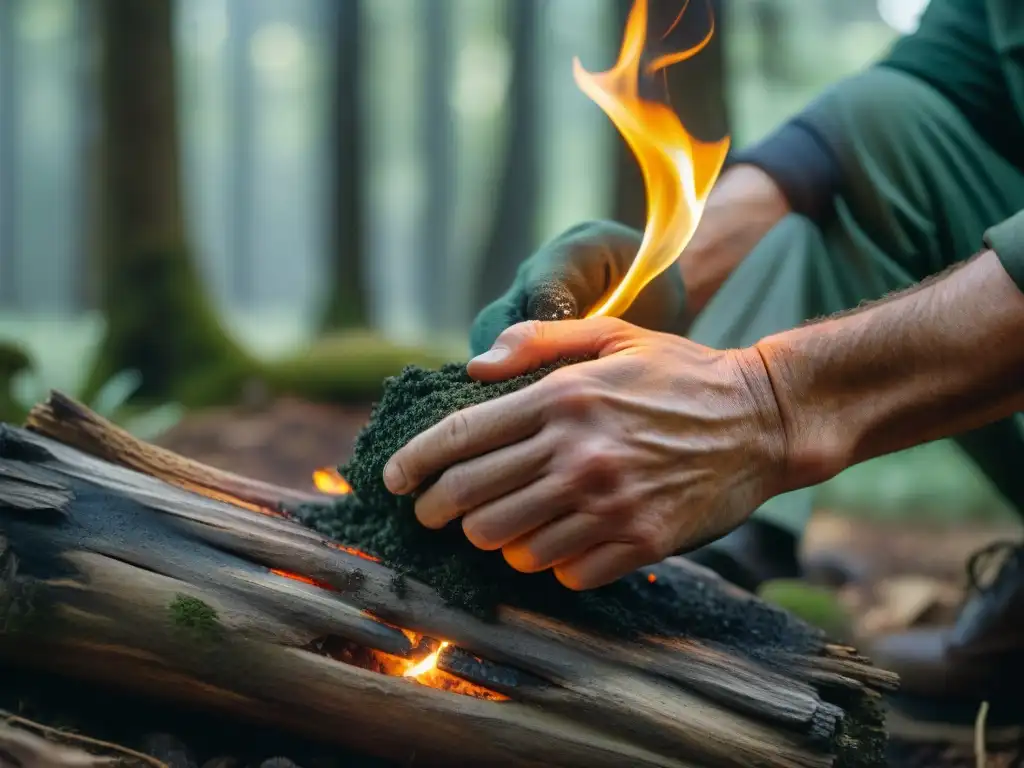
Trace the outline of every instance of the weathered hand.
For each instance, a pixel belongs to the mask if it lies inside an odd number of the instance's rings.
[[[416,516],[425,526],[439,528],[461,516],[465,534],[476,547],[501,550],[511,566],[528,573],[553,568],[560,582],[573,589],[595,588],[678,551],[694,548],[735,528],[762,502],[785,488],[786,439],[770,382],[757,349],[718,351],[673,335],[644,330],[618,320],[598,318],[588,320],[519,324],[502,333],[491,350],[470,363],[470,374],[480,380],[502,380],[565,357],[600,356],[595,360],[561,368],[523,390],[458,412],[413,439],[393,456],[385,469],[384,482],[393,493],[410,494],[429,478],[438,478],[416,501]]]

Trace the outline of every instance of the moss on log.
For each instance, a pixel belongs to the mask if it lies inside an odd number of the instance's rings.
[[[392,567],[434,587],[447,602],[488,619],[503,604],[551,616],[613,636],[634,637],[640,634],[697,640],[723,647],[772,667],[795,655],[815,655],[829,644],[824,633],[787,612],[728,587],[721,580],[695,569],[684,578],[647,579],[663,565],[639,572],[600,589],[577,593],[562,586],[550,572],[523,575],[510,567],[499,552],[485,552],[470,545],[458,524],[434,532],[416,522],[412,498],[392,496],[382,483],[383,467],[391,455],[414,436],[453,412],[533,384],[559,365],[505,382],[489,384],[472,381],[463,365],[448,365],[435,372],[412,367],[389,381],[368,425],[358,438],[352,460],[340,469],[355,491],[329,505],[307,505],[296,510],[300,520],[343,543],[372,552]],[[844,691],[838,686],[822,693],[825,699],[847,710],[845,733],[838,743],[837,766],[881,766],[885,740],[882,717],[872,696],[863,691]]]

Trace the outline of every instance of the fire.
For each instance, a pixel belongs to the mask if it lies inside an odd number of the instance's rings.
[[[403,672],[404,677],[418,678],[428,673],[437,668],[437,662],[441,652],[450,644],[446,641],[442,641],[437,649],[422,660]]]
[[[351,493],[352,489],[348,482],[334,469],[329,467],[317,468],[313,473],[313,480],[317,489],[326,494],[335,495],[343,495]]]
[[[655,583],[657,580],[657,575],[652,572],[647,574],[647,579],[649,583]]]
[[[649,282],[674,263],[693,235],[703,212],[707,197],[722,168],[729,146],[729,137],[710,143],[700,141],[690,135],[672,110],[666,105],[641,99],[639,89],[641,76],[651,76],[698,53],[713,37],[714,23],[702,42],[684,51],[654,57],[641,70],[647,35],[648,13],[647,0],[636,0],[627,21],[618,61],[609,71],[594,74],[584,69],[578,58],[574,60],[574,78],[579,88],[609,116],[635,155],[642,171],[647,199],[647,219],[642,242],[634,262],[618,286],[587,316],[620,316]]]

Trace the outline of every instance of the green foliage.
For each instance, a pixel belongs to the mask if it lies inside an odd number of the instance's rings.
[[[369,331],[362,330],[333,334],[320,339],[307,349],[287,358],[267,364],[264,368],[263,375],[270,389],[275,393],[296,395],[315,401],[338,402],[364,402],[380,397],[385,378],[398,375],[409,364],[436,369],[451,360],[453,356],[442,349],[432,349],[395,344]]]
[[[177,594],[170,604],[169,609],[171,619],[175,626],[202,640],[215,640],[220,638],[222,629],[216,611],[204,602],[194,597],[182,594]]]
[[[849,638],[851,630],[851,619],[841,605],[835,593],[829,590],[811,585],[798,580],[777,580],[764,583],[757,593],[762,599],[797,616],[812,625],[822,630],[833,639],[842,640]]]
[[[117,373],[101,385],[91,400],[80,393],[71,393],[96,413],[118,424],[141,439],[152,440],[178,423],[184,414],[184,407],[177,403],[168,403],[150,408],[130,407],[129,402],[142,384],[141,374],[135,370],[125,370]],[[5,417],[0,420],[19,423],[32,407],[46,398],[49,390],[26,356],[27,365],[11,378],[9,388],[10,398],[13,405],[12,414],[21,414],[14,418]]]
[[[20,347],[8,342],[0,342],[0,421],[14,423],[20,422],[26,414],[26,410],[18,403],[12,392],[12,387],[20,374],[31,366],[30,358]]]

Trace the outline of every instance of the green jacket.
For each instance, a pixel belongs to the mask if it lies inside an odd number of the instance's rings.
[[[875,66],[898,69],[927,83],[954,105],[984,141],[1010,164],[1024,172],[1024,0],[932,0],[917,31],[900,39]],[[844,83],[839,83],[764,141],[735,155],[732,161],[753,162],[774,177],[788,197],[794,210],[812,218],[825,217],[832,194],[841,191],[843,181],[835,150],[846,138],[847,125],[835,118],[834,101],[843,97]],[[985,235],[986,244],[998,253],[1010,275],[1024,291],[1024,210],[1001,223],[995,221]]]

